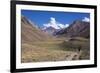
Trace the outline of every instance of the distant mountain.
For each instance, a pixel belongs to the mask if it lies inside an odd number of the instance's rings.
[[[63,36],[74,37],[78,37],[76,36],[88,38],[90,37],[90,24],[91,23],[87,22],[77,20],[75,21],[68,27],[60,30],[61,31],[55,32],[56,37],[57,36]]]
[[[49,34],[53,35],[55,31],[56,32],[58,30],[51,26],[49,27],[45,27],[47,28],[43,29],[43,31]]]
[[[44,41],[51,38],[53,37],[49,35],[42,31],[33,23],[28,20],[30,19],[25,18],[27,17],[21,16],[21,32],[22,42],[28,42],[26,43],[31,42],[40,41]]]
[[[65,28],[69,26],[69,24],[64,24],[57,21],[56,18],[52,17],[51,17],[49,21],[48,22],[48,23],[43,24],[42,30],[47,33],[50,34],[54,35],[55,33],[56,32],[60,30],[61,29]]]

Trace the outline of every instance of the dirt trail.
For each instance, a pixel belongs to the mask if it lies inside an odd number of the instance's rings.
[[[80,52],[76,52],[71,54],[67,57],[66,56],[66,60],[78,60],[79,59],[81,54],[82,54],[82,51],[78,51]]]

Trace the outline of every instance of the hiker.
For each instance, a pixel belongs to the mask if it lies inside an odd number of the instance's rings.
[[[81,46],[78,47],[78,52],[80,52],[81,48]]]

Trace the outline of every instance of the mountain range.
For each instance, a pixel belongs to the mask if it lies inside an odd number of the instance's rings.
[[[59,36],[62,37],[60,36],[67,37],[82,37],[89,38],[90,36],[90,22],[80,21],[81,20],[76,20],[71,24],[70,25],[70,26],[65,28],[59,29],[57,29],[51,26],[44,29],[42,30],[45,32],[51,34],[55,36]]]
[[[22,41],[26,42],[24,41],[31,41],[29,42],[36,41],[43,41],[47,39],[50,39],[56,36],[57,37],[82,37],[89,38],[90,36],[90,23],[89,22],[81,21],[77,20],[73,22],[73,23],[69,25],[70,26],[65,28],[59,29],[55,29],[55,28],[51,26],[44,29],[37,28],[39,27],[35,25],[37,24],[32,23],[30,20],[23,16],[21,18],[21,22],[22,26],[21,24],[22,28],[21,26],[22,32]]]

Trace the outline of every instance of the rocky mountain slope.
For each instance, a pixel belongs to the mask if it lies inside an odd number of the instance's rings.
[[[54,35],[58,36],[62,36],[75,37],[82,37],[89,38],[90,36],[90,23],[89,22],[79,21],[77,20],[73,22],[68,28],[62,29],[60,31],[56,32],[56,34]]]

